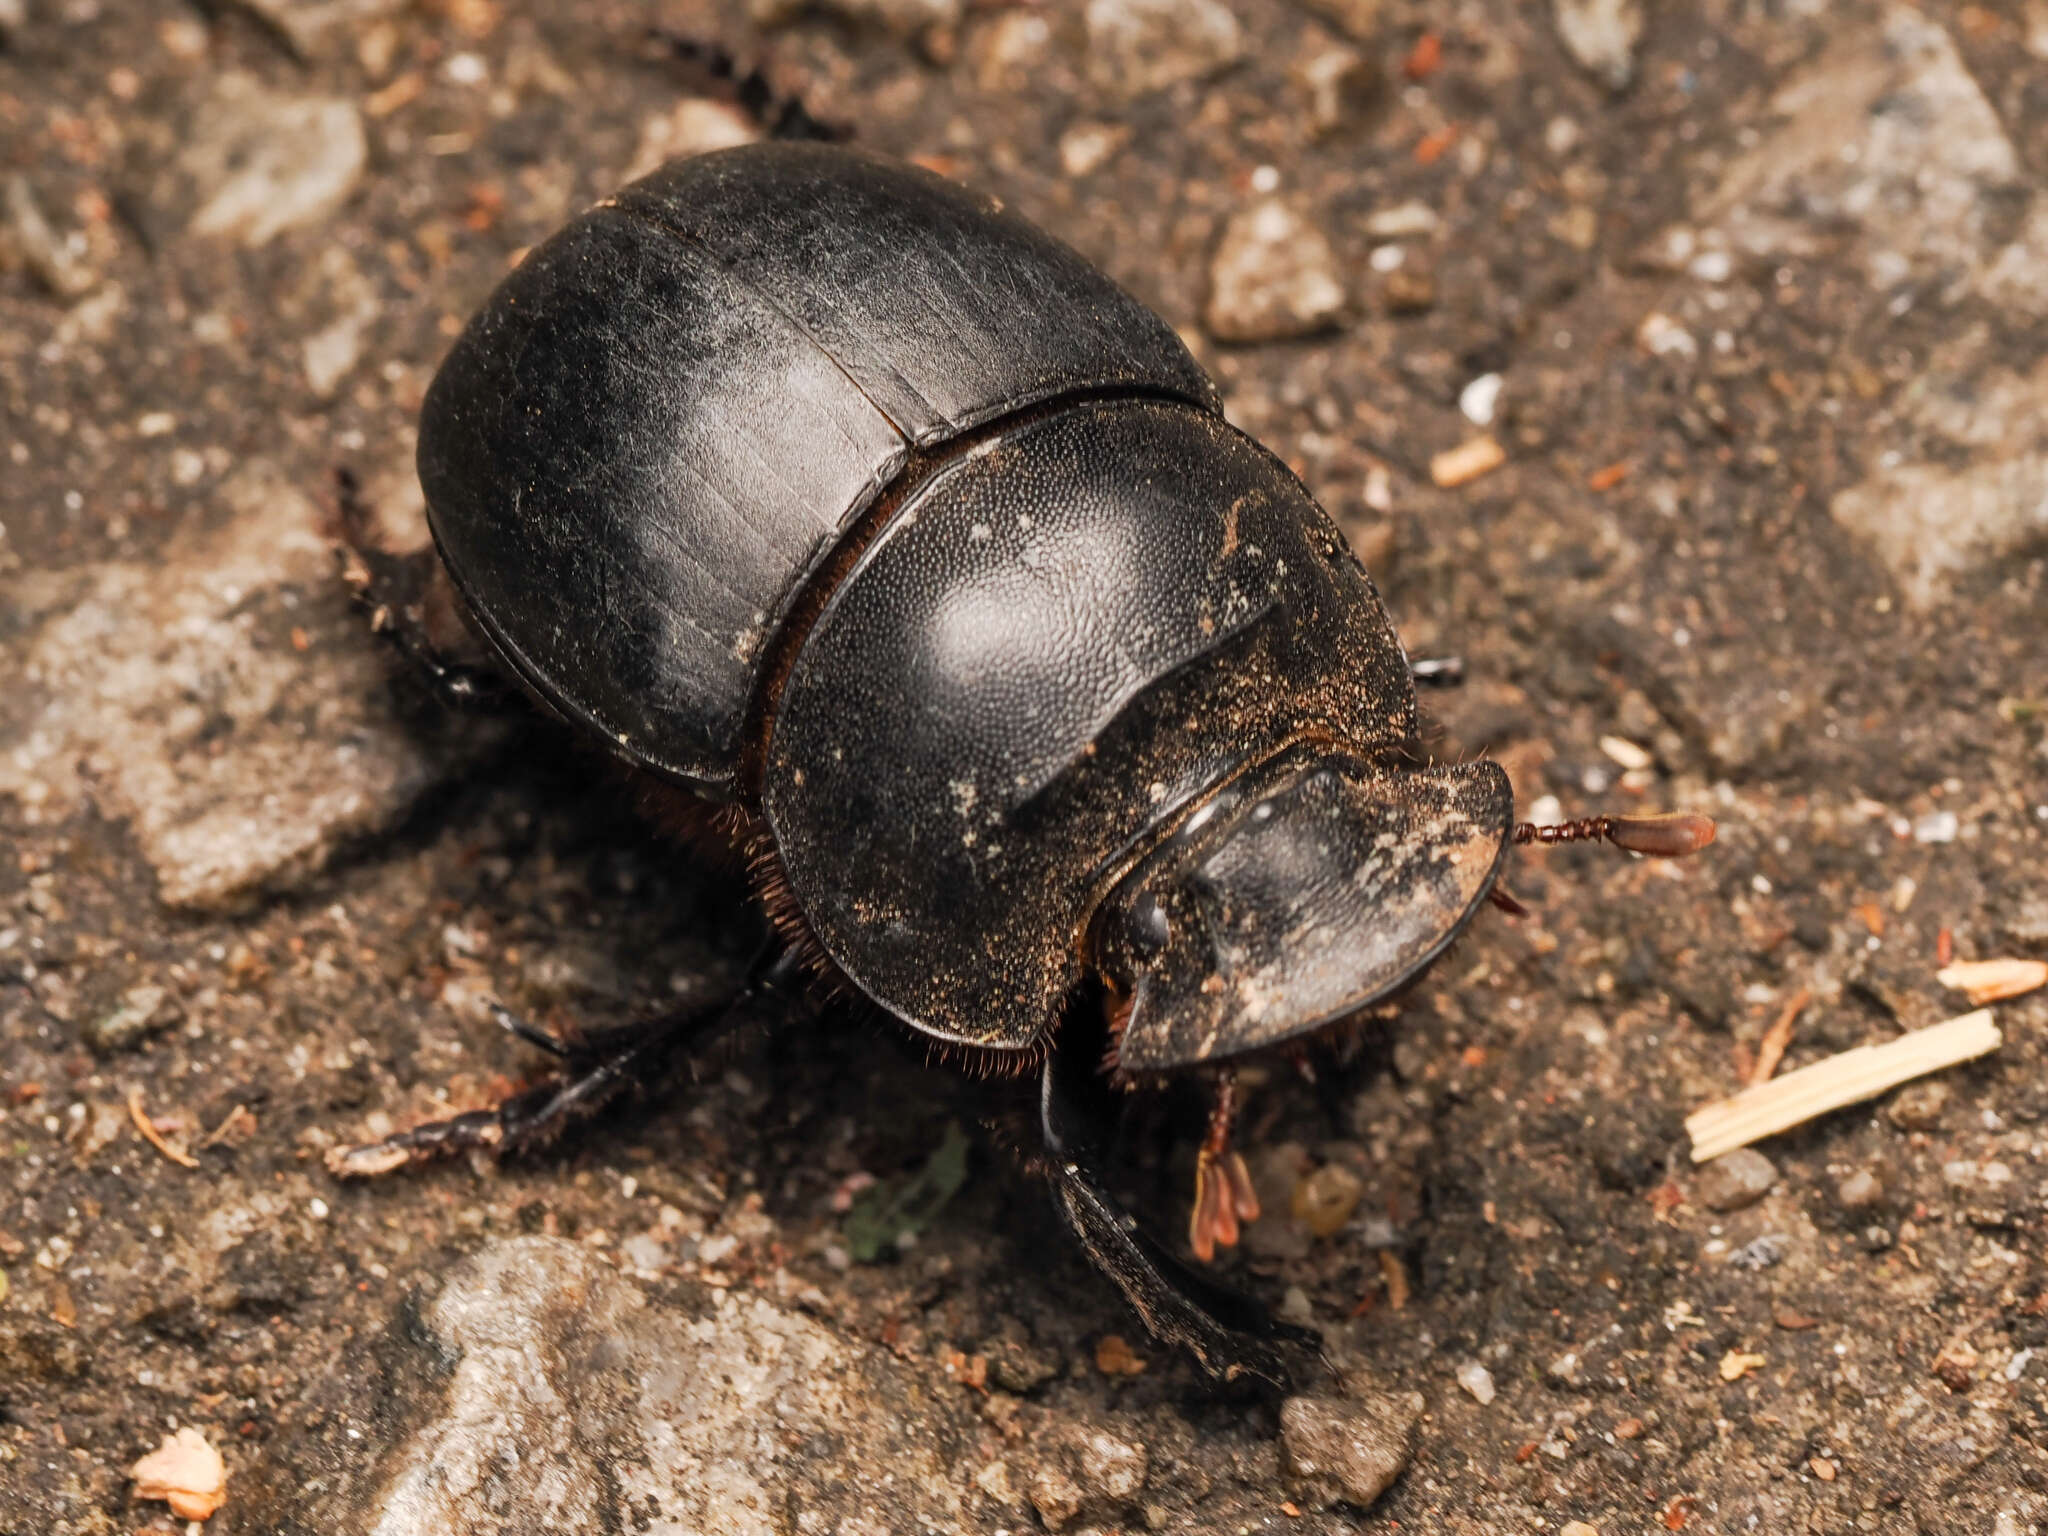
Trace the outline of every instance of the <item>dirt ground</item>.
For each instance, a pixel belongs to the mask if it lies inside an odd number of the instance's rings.
[[[851,0],[745,7],[487,0],[0,0],[0,1321],[0,1534],[46,1536],[180,1528],[126,1473],[178,1425],[226,1453],[226,1530],[414,1529],[377,1500],[427,1444],[447,1466],[455,1397],[524,1390],[511,1441],[566,1423],[548,1506],[503,1455],[460,1529],[691,1529],[691,1518],[628,1494],[620,1414],[586,1433],[577,1372],[605,1372],[609,1321],[547,1357],[585,1297],[731,1420],[690,1454],[753,1490],[694,1518],[701,1529],[1997,1533],[2048,1530],[2048,991],[1998,1005],[1995,1054],[1700,1170],[1682,1118],[1742,1083],[1766,1031],[1801,995],[1784,1070],[1964,1012],[1938,961],[2048,953],[2048,5],[1421,0]],[[447,339],[518,254],[631,173],[744,128],[711,77],[651,33],[716,40],[861,143],[984,186],[1084,252],[1172,322],[1222,384],[1232,418],[1294,464],[1370,563],[1412,654],[1463,654],[1469,685],[1430,698],[1444,755],[1493,754],[1539,817],[1641,805],[1711,811],[1721,839],[1683,867],[1580,848],[1517,858],[1508,880],[1531,914],[1488,917],[1352,1058],[1253,1087],[1245,1141],[1273,1209],[1223,1272],[1330,1339],[1299,1400],[1385,1443],[1337,1479],[1309,1470],[1302,1410],[1210,1393],[1067,1248],[1037,1188],[978,1127],[978,1102],[888,1030],[837,1016],[743,1042],[729,1060],[526,1161],[342,1186],[320,1161],[334,1142],[479,1102],[538,1066],[482,1012],[490,997],[555,1023],[618,1023],[740,964],[757,938],[741,884],[652,839],[606,772],[544,730],[451,724],[407,684],[350,611],[320,533],[350,469],[395,530],[418,526],[411,423]],[[1128,1190],[1162,1232],[1180,1223],[1194,1141],[1184,1105],[1139,1111],[1123,1142]],[[739,1362],[774,1358],[781,1426],[746,1419]],[[933,1212],[877,1217],[875,1199],[920,1174],[952,1194]],[[514,1365],[464,1374],[478,1298]],[[965,1183],[948,1176],[949,1126],[969,1130]]]

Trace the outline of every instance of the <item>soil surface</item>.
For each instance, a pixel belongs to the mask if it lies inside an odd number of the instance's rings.
[[[2018,5],[1350,0],[850,0],[741,6],[475,0],[0,0],[0,1533],[45,1536],[180,1528],[127,1469],[186,1425],[224,1453],[229,1481],[210,1529],[1254,1530],[2027,1532],[2048,1529],[2048,990],[1998,1004],[1995,1054],[1697,1169],[1682,1119],[1743,1084],[1773,1023],[1794,1016],[1782,1071],[1966,1011],[1940,960],[2048,954],[2048,6]],[[1288,1401],[1220,1395],[1159,1347],[1075,1253],[964,1085],[887,1027],[837,1012],[770,1032],[528,1159],[342,1185],[323,1170],[328,1147],[491,1099],[544,1065],[485,1012],[492,999],[559,1027],[618,1024],[733,973],[760,938],[742,879],[650,835],[614,773],[541,725],[446,719],[352,613],[327,549],[338,469],[357,476],[396,540],[419,535],[411,424],[447,340],[518,255],[630,174],[753,130],[731,87],[659,33],[711,42],[859,142],[984,187],[1093,258],[1176,326],[1223,387],[1231,417],[1295,465],[1372,567],[1412,655],[1462,654],[1467,686],[1430,697],[1443,756],[1494,755],[1541,820],[1637,806],[1709,811],[1720,841],[1681,866],[1582,848],[1518,856],[1508,878],[1528,916],[1489,915],[1363,1044],[1251,1085],[1243,1139],[1270,1210],[1220,1272],[1329,1340]],[[1159,1232],[1183,1221],[1199,1106],[1136,1106],[1119,1176]]]

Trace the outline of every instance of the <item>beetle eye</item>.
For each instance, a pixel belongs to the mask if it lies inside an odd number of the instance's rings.
[[[1172,932],[1169,918],[1155,896],[1148,892],[1141,895],[1131,908],[1127,932],[1132,947],[1141,957],[1149,959],[1161,952],[1169,942]]]

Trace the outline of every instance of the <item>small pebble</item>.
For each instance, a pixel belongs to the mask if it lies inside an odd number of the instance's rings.
[[[1455,1374],[1458,1385],[1483,1406],[1491,1403],[1496,1395],[1496,1389],[1490,1370],[1475,1361],[1468,1361],[1458,1367]]]
[[[1573,1520],[1561,1527],[1557,1536],[1601,1536],[1598,1528],[1585,1521]]]
[[[1297,338],[1333,327],[1348,300],[1333,249],[1323,231],[1283,202],[1268,198],[1242,210],[1228,221],[1211,266],[1211,295],[1203,317],[1211,334],[1224,341],[1253,342]]]
[[[1912,831],[1915,841],[1924,844],[1945,844],[1955,841],[1959,831],[1959,820],[1954,812],[1944,810],[1925,814],[1914,821]]]
[[[1860,1211],[1876,1206],[1882,1201],[1884,1192],[1881,1180],[1869,1169],[1860,1169],[1846,1176],[1835,1187],[1835,1199],[1838,1207],[1845,1211]]]
[[[1729,1254],[1726,1262],[1732,1267],[1744,1270],[1757,1271],[1775,1266],[1791,1248],[1791,1238],[1780,1232],[1761,1236]]]
[[[1777,1177],[1776,1168],[1767,1157],[1753,1148],[1744,1147],[1734,1150],[1706,1165],[1699,1173],[1695,1190],[1696,1202],[1717,1212],[1735,1211],[1755,1203],[1768,1193]]]
[[[1088,122],[1069,127],[1060,137],[1057,148],[1063,174],[1071,178],[1085,177],[1112,159],[1128,140],[1131,132],[1129,125]]]
[[[1644,15],[1641,0],[1554,0],[1554,20],[1560,40],[1576,63],[1612,90],[1620,91],[1632,81],[1635,71],[1635,51],[1643,31]]]
[[[1027,1497],[1049,1530],[1059,1531],[1077,1516],[1084,1501],[1084,1492],[1064,1468],[1047,1461],[1034,1470],[1027,1485]]]
[[[1939,1128],[1951,1091],[1947,1084],[1938,1080],[1930,1080],[1909,1085],[1900,1090],[1887,1109],[1887,1117],[1895,1127],[1908,1131],[1931,1131]]]
[[[1394,315],[1418,314],[1430,310],[1436,302],[1436,285],[1433,271],[1421,263],[1405,261],[1387,273],[1380,291],[1388,313]]]
[[[1307,1225],[1318,1238],[1327,1238],[1342,1230],[1357,1207],[1364,1190],[1363,1182],[1350,1168],[1335,1162],[1323,1165],[1295,1184],[1290,1203],[1292,1214]]]
[[[1287,1399],[1280,1410],[1281,1438],[1289,1472],[1296,1477],[1335,1484],[1344,1499],[1362,1508],[1370,1506],[1404,1470],[1411,1458],[1424,1403],[1419,1393],[1350,1399],[1303,1395]]]
[[[1411,200],[1379,211],[1369,216],[1364,225],[1365,234],[1376,240],[1395,240],[1430,236],[1441,226],[1441,218],[1431,206],[1420,201]]]
[[[1651,356],[1692,358],[1698,356],[1698,343],[1688,329],[1668,315],[1653,311],[1644,317],[1637,328],[1636,339],[1638,346]]]
[[[1355,49],[1339,46],[1321,50],[1298,66],[1296,76],[1309,101],[1307,114],[1312,134],[1322,138],[1363,121],[1381,95],[1381,79],[1370,60]]]
[[[1106,1431],[1094,1430],[1083,1437],[1079,1446],[1078,1466],[1082,1482],[1087,1491],[1106,1501],[1121,1502],[1133,1497],[1144,1485],[1149,1471],[1149,1457],[1144,1447],[1132,1444]]]

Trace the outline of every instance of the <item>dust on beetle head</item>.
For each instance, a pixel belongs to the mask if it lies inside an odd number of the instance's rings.
[[[1169,1071],[1224,1060],[1278,1045],[1350,1016],[1404,987],[1444,950],[1492,889],[1512,835],[1513,802],[1506,774],[1489,761],[1423,768],[1369,760],[1322,745],[1286,754],[1212,798],[1118,884],[1097,916],[1097,964],[1129,1004],[1117,1048],[1118,1066],[1127,1075]]]

